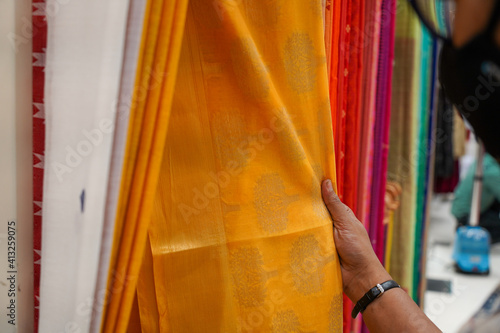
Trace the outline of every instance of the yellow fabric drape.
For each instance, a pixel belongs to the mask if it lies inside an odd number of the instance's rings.
[[[151,216],[151,212],[165,143],[180,52],[188,0],[163,1],[159,0],[149,0],[146,8],[139,60],[132,106],[123,173],[110,266],[106,301],[110,303],[104,309],[103,332],[126,332],[136,291],[136,286],[147,236],[147,231]]]
[[[321,198],[320,185],[322,179],[335,177],[335,171],[321,4],[321,1],[190,0],[170,120],[149,232],[149,239],[137,289],[140,316],[143,331],[155,332],[342,332],[342,285],[338,259],[333,240],[332,223]]]
[[[391,256],[392,246],[392,242],[394,231],[393,223],[394,221],[394,213],[392,210],[389,214],[389,219],[388,223],[386,248],[385,257],[385,268],[388,272],[390,269]]]

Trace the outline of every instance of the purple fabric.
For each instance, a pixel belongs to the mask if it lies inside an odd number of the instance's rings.
[[[384,248],[385,248],[383,223],[385,190],[387,171],[387,163],[389,140],[389,131],[391,99],[392,71],[392,65],[394,54],[395,4],[395,0],[383,0],[382,5],[382,13],[390,13],[389,17],[386,16],[381,27],[380,46],[377,79],[376,116],[375,124],[374,145],[373,174],[372,193],[373,193],[370,211],[370,222],[369,235],[376,253],[380,261],[384,263]]]
[[[387,59],[387,84],[385,117],[382,131],[383,135],[382,152],[382,160],[380,192],[379,193],[382,199],[381,207],[379,205],[379,225],[377,237],[379,241],[375,250],[380,260],[384,265],[385,253],[385,234],[383,222],[385,211],[385,194],[387,178],[389,147],[390,122],[391,110],[392,83],[393,71],[394,50],[395,36],[395,24],[396,0],[388,0],[387,8],[391,15],[389,37],[389,56]]]
[[[370,216],[369,235],[376,254],[380,261],[384,264],[385,246],[385,229],[383,224],[385,201],[385,192],[387,173],[389,146],[389,136],[391,105],[392,81],[392,74],[394,54],[395,26],[396,0],[382,0],[382,12],[390,15],[382,17],[377,77],[376,116],[375,121],[374,144],[372,192],[370,211]],[[360,331],[364,333],[369,333],[369,332],[364,322]]]

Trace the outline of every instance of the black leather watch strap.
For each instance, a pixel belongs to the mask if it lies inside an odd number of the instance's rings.
[[[356,304],[351,313],[352,318],[356,318],[356,317],[360,311],[362,313],[371,302],[382,295],[385,291],[395,288],[400,288],[400,285],[393,280],[389,280],[380,284],[378,284],[367,292]]]

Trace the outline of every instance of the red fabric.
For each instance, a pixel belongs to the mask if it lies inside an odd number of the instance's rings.
[[[338,88],[337,95],[337,107],[335,127],[335,150],[338,191],[338,195],[341,200],[343,200],[344,169],[345,153],[346,115],[347,99],[346,93],[348,85],[348,81],[346,77],[348,72],[349,63],[349,59],[348,55],[349,51],[350,34],[346,28],[350,23],[350,1],[343,1],[341,11],[340,39],[339,48]]]
[[[349,206],[354,212],[357,212],[358,202],[358,190],[360,155],[361,125],[361,110],[363,62],[363,48],[364,38],[363,34],[364,22],[364,0],[352,0],[348,2],[347,24],[345,26],[345,47],[340,49],[344,54],[344,71],[343,69],[344,84],[342,93],[343,109],[346,113],[342,113],[343,119],[344,150],[342,152],[344,157],[342,174],[342,198],[345,204]],[[344,306],[344,332],[351,332],[353,328],[353,322],[350,316],[352,308],[352,303],[348,300]]]
[[[346,93],[349,81],[347,77],[349,68],[349,63],[350,35],[350,29],[346,28],[351,25],[351,1],[342,1],[342,9],[340,31],[340,46],[338,78],[338,93],[337,95],[338,107],[335,137],[336,169],[337,173],[338,195],[342,201],[344,198],[344,187],[345,154],[346,144],[345,140],[346,136],[346,118],[347,98]],[[350,332],[351,324],[351,315],[352,303],[345,294],[343,297],[343,330],[345,333]]]
[[[43,189],[44,157],[45,139],[44,89],[45,47],[46,49],[47,25],[45,14],[45,0],[33,0],[32,7],[33,41],[33,116],[33,189],[34,211],[33,239],[34,259],[34,332],[38,332],[39,307],[41,260],[41,240]]]
[[[348,57],[349,59],[347,78],[347,88],[346,92],[347,97],[346,114],[346,121],[345,132],[349,134],[345,138],[345,142],[344,181],[343,186],[344,202],[355,212],[357,212],[358,201],[357,201],[360,159],[361,121],[362,76],[363,70],[363,50],[364,4],[364,0],[351,0],[351,9],[350,42]]]

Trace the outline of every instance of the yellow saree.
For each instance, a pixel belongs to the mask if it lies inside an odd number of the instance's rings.
[[[137,284],[137,299],[141,325],[144,332],[342,332],[342,286],[339,263],[333,239],[331,219],[321,199],[320,184],[326,177],[335,181],[335,171],[321,1],[249,0],[191,0],[188,9],[166,140],[162,149],[163,155],[147,238],[144,258]],[[120,302],[128,301],[127,311],[118,322],[128,323],[134,295],[129,293]]]

